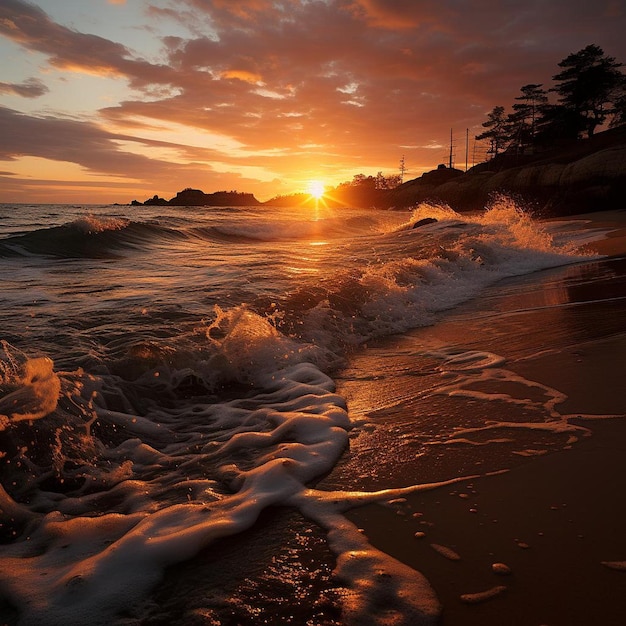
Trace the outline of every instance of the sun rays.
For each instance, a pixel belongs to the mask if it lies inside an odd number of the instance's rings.
[[[317,200],[319,200],[324,196],[325,188],[324,183],[318,180],[311,180],[308,184],[308,192],[311,196]]]

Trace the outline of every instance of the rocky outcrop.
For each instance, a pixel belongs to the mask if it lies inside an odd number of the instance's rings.
[[[458,210],[473,210],[483,208],[496,193],[511,194],[530,204],[540,213],[547,215],[563,215],[589,211],[622,208],[626,206],[626,128],[619,128],[601,134],[589,140],[582,140],[573,145],[536,155],[523,164],[515,166],[503,160],[485,164],[439,184],[433,184],[432,174],[436,174],[439,170],[425,174],[421,178],[410,181],[392,191],[388,200],[390,206],[405,207],[425,201],[443,201]],[[490,164],[493,170],[486,169]]]
[[[155,194],[151,199],[145,201],[144,204],[146,205],[163,206],[168,204],[168,201],[166,199],[162,198]]]
[[[219,207],[228,206],[257,206],[261,204],[254,196],[253,194],[233,191],[219,191],[214,193],[206,194],[201,190],[186,188],[168,201],[156,195],[142,203],[134,199],[130,204],[134,206],[164,205],[177,206],[215,206]]]

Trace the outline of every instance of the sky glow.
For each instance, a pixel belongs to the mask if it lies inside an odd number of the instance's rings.
[[[158,195],[169,199],[184,187],[253,192],[259,200],[306,190],[310,179],[332,186],[358,175],[397,174],[404,155],[407,180],[448,161],[449,137],[453,130],[455,164],[463,170],[466,159],[466,129],[472,139],[494,105],[510,107],[522,86],[533,81],[549,87],[561,59],[593,42],[620,62],[626,62],[626,4],[622,1],[572,2],[568,0],[489,1],[423,0],[73,0],[1,0],[0,15],[0,202],[126,202]],[[470,142],[469,165],[483,153]]]

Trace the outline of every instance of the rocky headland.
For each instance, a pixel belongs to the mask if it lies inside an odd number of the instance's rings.
[[[386,207],[405,208],[425,201],[445,202],[457,210],[475,210],[484,207],[495,194],[511,194],[544,216],[556,216],[601,210],[626,208],[626,125],[596,134],[588,139],[566,142],[527,155],[502,154],[488,162],[479,164],[465,173],[459,170],[442,167],[403,184],[388,192],[384,200]]]

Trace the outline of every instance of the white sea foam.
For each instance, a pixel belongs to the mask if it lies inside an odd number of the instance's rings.
[[[572,418],[582,418],[581,414],[571,415],[559,412],[559,405],[568,399],[565,394],[540,382],[530,380],[506,368],[506,360],[501,356],[491,353],[472,350],[464,351],[441,348],[425,351],[430,356],[440,360],[445,382],[432,387],[428,393],[456,398],[465,398],[502,407],[493,409],[494,418],[476,427],[455,427],[450,437],[432,441],[428,445],[460,445],[479,446],[514,443],[516,439],[510,436],[493,436],[493,432],[511,433],[517,431],[538,432],[559,436],[568,434],[568,445],[589,434],[589,429],[571,422]],[[536,456],[545,454],[548,450],[526,447],[512,452],[520,456]],[[497,419],[501,415],[509,415],[515,419]],[[603,419],[615,416],[597,415]]]
[[[30,359],[11,348],[6,341],[0,341],[0,390],[3,394],[0,398],[0,429],[6,427],[12,422],[23,420],[34,420],[44,417],[55,410],[60,390],[60,380],[53,370],[53,362],[48,357],[43,357]]]
[[[349,492],[318,492],[305,486],[332,467],[346,446],[350,423],[343,400],[334,394],[332,381],[310,364],[303,363],[266,373],[274,389],[266,394],[215,406],[195,404],[188,412],[155,410],[148,419],[93,406],[101,428],[105,423],[126,431],[125,440],[116,447],[100,451],[109,467],[82,466],[96,486],[88,485],[73,495],[47,502],[44,493],[38,500],[38,507],[50,510],[25,519],[24,539],[4,547],[0,559],[4,588],[21,612],[23,624],[107,624],[117,612],[143,596],[159,579],[164,568],[196,554],[205,545],[250,527],[264,508],[274,504],[292,504],[328,530],[330,545],[338,556],[337,575],[345,584],[345,623],[360,624],[365,616],[378,615],[386,623],[433,624],[440,608],[431,587],[421,575],[368,545],[366,540],[339,512],[355,505],[401,497],[410,492],[439,487],[439,483],[373,493]],[[188,479],[207,463],[215,467],[215,480],[202,475],[193,481]],[[97,381],[92,377],[74,389],[91,391]],[[112,498],[119,503],[105,512],[101,508]],[[220,427],[211,424],[216,417]]]
[[[189,557],[210,542],[249,527],[267,505],[286,502],[309,481],[331,469],[346,445],[350,425],[342,399],[332,394],[332,382],[318,370],[304,363],[272,374],[274,389],[271,399],[250,400],[257,408],[242,409],[237,403],[221,404],[217,413],[225,414],[232,427],[218,429],[206,453],[206,423],[211,407],[193,406],[182,425],[183,414],[171,415],[156,411],[147,419],[102,409],[102,420],[126,431],[126,440],[115,448],[100,452],[110,463],[115,462],[119,470],[89,468],[89,478],[111,491],[84,494],[49,504],[57,510],[39,516],[25,531],[28,539],[8,546],[1,555],[4,584],[11,592],[12,601],[23,611],[23,623],[59,624],[103,623],[142,594],[157,581],[164,567]],[[216,467],[218,482],[200,478],[191,484],[187,479],[207,462]],[[115,492],[120,502],[113,512],[97,515],[102,503]],[[256,461],[244,469],[238,463],[239,450],[256,453]],[[158,468],[168,473],[163,480],[148,477]],[[167,431],[169,442],[164,445],[163,436]],[[105,472],[109,480],[103,485]]]
[[[86,215],[71,222],[71,226],[86,234],[90,234],[99,233],[107,231],[119,230],[127,226],[129,222],[127,219],[116,218],[91,215]]]

